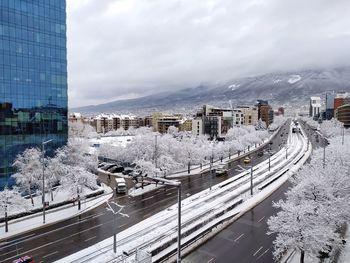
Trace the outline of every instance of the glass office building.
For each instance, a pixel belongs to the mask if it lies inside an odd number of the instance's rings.
[[[52,152],[57,148],[65,144],[67,140],[67,66],[66,43],[66,0],[0,0],[0,190],[7,184],[12,185],[13,181],[10,176],[13,172],[12,164],[16,155],[28,147],[36,146],[40,147],[42,142],[49,139],[54,140],[45,147]]]

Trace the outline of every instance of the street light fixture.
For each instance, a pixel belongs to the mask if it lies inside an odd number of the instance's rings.
[[[45,199],[45,179],[44,174],[45,166],[44,161],[45,149],[45,145],[53,141],[53,139],[49,139],[51,140],[43,141],[42,144],[42,193],[43,191],[42,196],[43,214],[43,224],[45,224],[45,210],[46,206]]]
[[[177,263],[180,263],[181,261],[181,182],[179,181],[175,181],[162,178],[152,178],[149,177],[145,178],[146,182],[150,184],[163,184],[166,186],[175,186],[178,190],[178,238],[177,258]]]
[[[110,202],[106,201],[107,207],[107,211],[111,211],[113,214],[113,230],[114,234],[113,239],[113,250],[116,255],[117,251],[117,245],[116,230],[117,218],[116,218],[118,214],[122,216],[123,217],[129,217],[128,215],[121,212],[123,210],[124,206],[120,206],[116,201],[112,201]],[[112,205],[116,206],[115,207],[115,209],[112,208]],[[117,190],[118,189],[115,189],[115,193]],[[116,197],[116,192],[115,195]]]

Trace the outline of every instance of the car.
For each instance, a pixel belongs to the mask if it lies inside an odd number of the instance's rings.
[[[132,168],[128,167],[124,168],[124,171],[122,171],[122,174],[124,175],[128,175],[134,170]]]
[[[35,263],[35,262],[32,256],[31,256],[25,255],[27,256],[21,257],[11,262],[14,263]]]
[[[224,164],[220,164],[216,167],[214,167],[216,177],[217,176],[218,176],[222,175],[227,174],[228,170],[227,170],[225,165]]]
[[[260,151],[256,154],[260,157],[262,157],[264,155],[263,151]]]
[[[246,164],[247,164],[251,162],[251,159],[248,157],[247,157],[242,161]]]

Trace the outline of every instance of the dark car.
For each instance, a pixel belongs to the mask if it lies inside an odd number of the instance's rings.
[[[256,154],[260,157],[264,155],[265,154],[261,151],[260,151]]]
[[[114,166],[108,169],[109,172],[114,173],[122,173],[124,171],[124,167],[117,165],[115,166]]]
[[[128,175],[134,170],[132,169],[133,168],[128,167],[124,168],[124,171],[122,173],[122,174],[127,175]]]

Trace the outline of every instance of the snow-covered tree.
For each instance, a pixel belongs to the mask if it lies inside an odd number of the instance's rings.
[[[61,178],[65,176],[67,171],[64,169],[62,169],[63,165],[61,162],[60,158],[56,156],[52,158],[48,158],[45,170],[45,189],[48,189],[49,192],[51,197],[51,201],[54,201],[53,192],[53,187],[59,184]]]
[[[90,125],[88,124],[84,124],[80,122],[69,122],[69,127],[68,131],[69,135],[70,138],[74,137],[89,138],[95,138],[97,137],[97,133],[94,128]]]
[[[261,117],[256,123],[255,125],[255,129],[258,130],[266,130],[267,126],[265,121],[262,121]]]
[[[32,205],[34,206],[34,201],[32,195],[32,191],[39,187],[40,187],[41,183],[40,179],[42,179],[42,170],[43,166],[41,158],[42,158],[42,154],[40,150],[36,148],[27,148],[22,154],[18,154],[13,164],[17,172],[11,177],[14,177],[18,186],[19,186],[21,190],[26,191],[30,196]]]
[[[62,164],[62,168],[65,172],[65,176],[61,177],[61,183],[64,188],[69,192],[71,197],[78,201],[78,208],[80,211],[81,205],[81,197],[85,192],[87,187],[91,189],[96,189],[96,176],[80,166],[73,166]]]
[[[12,191],[6,187],[3,191],[0,191],[0,213],[4,215],[5,221],[5,231],[8,232],[8,213],[15,210],[18,211],[25,210],[29,209],[30,206],[27,201],[23,198],[21,196],[20,192],[19,192],[17,187],[13,187]]]
[[[174,126],[170,126],[167,131],[167,133],[173,136],[177,136],[178,134],[178,128]]]
[[[82,138],[69,138],[67,145],[63,147],[56,151],[56,155],[60,160],[64,164],[72,166],[80,166],[90,171],[94,171],[96,169],[98,162],[97,156],[94,154],[89,154],[89,144],[87,140]]]
[[[342,247],[342,238],[339,230],[344,224],[350,220],[350,205],[348,201],[350,197],[350,142],[345,142],[345,145],[340,144],[339,136],[330,140],[330,144],[326,150],[328,159],[324,168],[322,164],[323,154],[323,150],[319,149],[315,150],[311,162],[303,167],[295,177],[291,180],[294,187],[286,194],[288,200],[277,203],[277,207],[282,210],[268,221],[269,227],[271,233],[277,233],[277,237],[275,241],[275,256],[278,257],[282,255],[286,249],[298,249],[301,253],[301,262],[303,262],[305,253],[316,256],[321,252],[326,254],[333,250]]]

